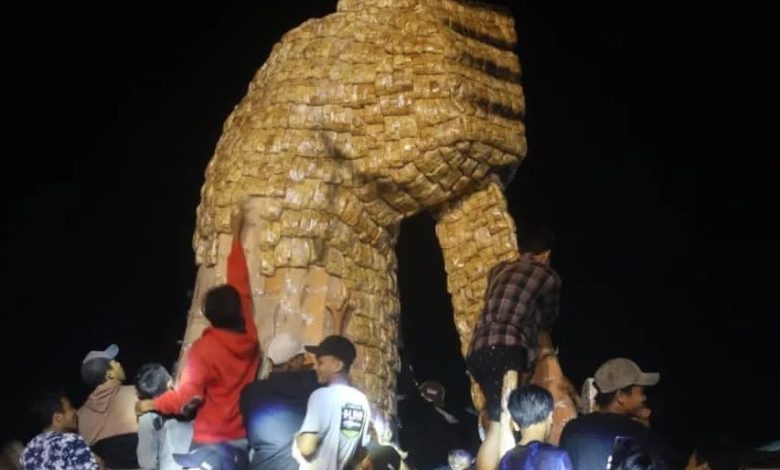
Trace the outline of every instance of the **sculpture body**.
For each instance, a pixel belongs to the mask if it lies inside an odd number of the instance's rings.
[[[512,171],[526,154],[520,65],[515,53],[516,34],[512,16],[490,8],[453,0],[341,0],[334,14],[308,21],[285,35],[252,80],[246,95],[229,116],[207,171],[197,216],[194,246],[199,267],[194,298],[184,339],[184,351],[208,324],[200,312],[200,296],[211,286],[224,282],[224,266],[230,243],[229,211],[247,198],[247,224],[243,241],[251,271],[256,320],[263,348],[275,333],[290,330],[313,344],[328,334],[345,334],[357,344],[358,360],[352,371],[353,382],[367,393],[381,422],[395,415],[395,375],[400,363],[396,348],[399,308],[394,247],[401,219],[428,210],[437,220],[437,235],[443,252],[457,329],[465,353],[482,306],[487,273],[493,264],[518,257],[514,223],[507,209],[498,174]]]

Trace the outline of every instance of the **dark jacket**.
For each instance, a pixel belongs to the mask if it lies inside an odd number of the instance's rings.
[[[250,469],[287,470],[298,470],[299,464],[292,458],[292,445],[295,434],[299,431],[305,417],[308,399],[312,392],[319,387],[315,373],[311,371],[305,372],[272,372],[267,379],[248,384],[241,393],[240,407],[252,455]]]
[[[598,412],[580,416],[567,424],[563,431],[560,442],[560,447],[566,451],[571,459],[574,470],[604,470],[615,446],[616,438],[627,438],[633,441],[647,451],[653,458],[656,464],[656,469],[663,470],[667,469],[670,456],[666,446],[653,430],[642,425],[627,416],[613,413],[605,413]]]

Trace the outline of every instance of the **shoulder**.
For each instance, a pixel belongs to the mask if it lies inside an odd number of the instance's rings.
[[[154,412],[148,412],[141,415],[138,419],[139,427],[153,427],[155,421],[160,415]]]
[[[330,398],[334,393],[331,386],[327,386],[318,389],[311,393],[309,400],[312,401],[325,400]]]
[[[568,422],[564,428],[561,436],[562,442],[568,438],[575,437],[591,428],[600,426],[600,420],[596,413],[591,413],[593,414],[580,415],[574,419]]]
[[[82,437],[82,436],[76,433],[58,433],[58,440],[66,446],[73,448],[87,448],[89,447],[85,440]]]
[[[249,401],[253,401],[264,395],[269,388],[269,384],[268,379],[265,379],[252,382],[244,386],[240,394],[240,400],[243,402]]]
[[[120,388],[118,393],[127,399],[131,399],[135,402],[138,398],[137,391],[135,386],[129,385],[124,385]]]
[[[557,283],[561,282],[560,276],[558,274],[550,265],[546,263],[542,263],[534,262],[529,265],[529,271],[535,275],[548,281],[548,282]]]
[[[545,453],[558,458],[568,457],[568,453],[565,450],[548,443],[540,444],[540,450]]]
[[[359,401],[364,404],[368,405],[368,399],[366,395],[360,390],[351,385],[347,385],[348,391],[349,389],[348,395],[352,400]]]

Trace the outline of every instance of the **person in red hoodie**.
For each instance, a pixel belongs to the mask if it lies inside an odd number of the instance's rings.
[[[194,421],[192,449],[207,446],[226,446],[246,452],[246,435],[239,407],[240,394],[244,386],[254,381],[257,375],[260,359],[257,329],[252,317],[252,302],[247,264],[241,243],[241,235],[243,227],[243,211],[234,211],[231,217],[233,240],[227,263],[227,284],[211,288],[204,297],[203,312],[211,324],[192,345],[187,355],[180,382],[177,387],[152,400],[139,400],[135,409],[138,415],[151,411],[166,415],[180,415],[195,401],[203,400]]]

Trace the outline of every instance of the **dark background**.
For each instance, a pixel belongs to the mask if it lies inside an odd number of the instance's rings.
[[[554,333],[564,367],[577,386],[606,358],[626,355],[663,378],[651,397],[656,428],[683,445],[699,434],[722,434],[741,445],[756,445],[777,437],[777,309],[774,296],[778,256],[775,199],[777,144],[770,140],[768,91],[775,82],[768,75],[778,55],[770,50],[770,15],[749,1],[738,6],[679,0],[564,3],[548,0],[514,2],[527,102],[529,153],[507,193],[512,214],[519,220],[541,220],[552,224],[558,234],[552,262],[564,280],[561,318]],[[226,118],[281,34],[307,19],[334,11],[335,1],[299,0],[282,2],[219,2],[160,6],[140,3],[6,7],[2,16],[3,196],[7,208],[2,240],[4,281],[1,335],[3,422],[1,439],[31,437],[22,406],[33,391],[55,383],[77,392],[79,363],[86,351],[117,343],[129,377],[145,361],[174,361],[194,279],[191,238],[203,175]],[[398,247],[404,342],[419,380],[437,379],[446,385],[451,409],[466,407],[466,384],[432,220],[425,214],[404,223]]]

